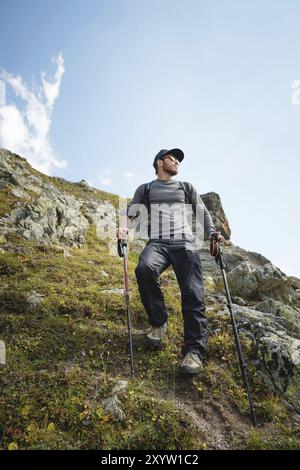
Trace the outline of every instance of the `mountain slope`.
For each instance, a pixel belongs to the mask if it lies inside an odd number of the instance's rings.
[[[66,448],[175,449],[299,448],[299,298],[300,280],[287,277],[264,257],[227,243],[224,253],[245,355],[249,366],[250,383],[260,426],[253,430],[239,371],[219,268],[209,254],[207,242],[200,253],[205,274],[207,312],[210,331],[209,351],[203,372],[193,379],[181,376],[178,366],[182,341],[182,320],[180,310],[180,292],[171,267],[162,274],[161,282],[170,316],[167,339],[160,351],[150,350],[144,338],[147,320],[138,292],[134,273],[142,243],[131,241],[129,253],[130,301],[133,320],[133,334],[136,378],[131,380],[128,356],[127,323],[123,292],[123,262],[115,253],[115,242],[104,236],[104,229],[115,231],[114,208],[118,207],[118,197],[90,188],[84,182],[71,183],[61,179],[48,177],[34,170],[24,159],[5,150],[0,150],[0,338],[6,345],[6,364],[0,367],[0,424],[1,448],[62,449]],[[229,236],[229,225],[223,214],[218,218]]]

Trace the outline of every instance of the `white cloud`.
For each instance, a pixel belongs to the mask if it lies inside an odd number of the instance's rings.
[[[12,105],[7,105],[0,108],[1,124],[1,141],[4,140],[4,147],[10,149],[18,148],[22,147],[23,143],[28,140],[28,130],[24,122],[22,115],[16,106]]]
[[[64,168],[67,162],[56,157],[49,140],[49,132],[52,120],[52,114],[54,103],[59,94],[61,81],[64,71],[64,61],[62,55],[60,54],[53,60],[56,65],[56,71],[53,79],[46,80],[44,71],[42,74],[42,87],[36,92],[28,89],[21,76],[15,77],[8,72],[4,70],[0,73],[0,77],[3,81],[5,85],[0,102],[0,146],[19,154],[27,159],[32,166],[45,173],[50,174],[53,168]],[[14,103],[14,102],[7,104],[5,88],[9,87],[17,98],[21,98],[23,105]]]
[[[124,173],[124,177],[127,178],[131,178],[135,175],[129,171],[127,171]]]
[[[44,92],[48,103],[48,105],[51,110],[53,109],[53,105],[59,94],[60,86],[62,77],[65,71],[64,66],[64,62],[63,58],[60,53],[57,58],[51,60],[56,63],[57,69],[53,81],[48,81],[44,78],[46,73],[42,72],[42,80]]]

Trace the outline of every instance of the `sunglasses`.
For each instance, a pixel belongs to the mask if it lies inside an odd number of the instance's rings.
[[[178,163],[180,163],[178,159],[172,155],[169,155],[164,158],[169,159],[174,163],[180,164]]]

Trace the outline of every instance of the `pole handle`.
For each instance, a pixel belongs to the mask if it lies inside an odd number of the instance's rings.
[[[124,247],[127,246],[127,241],[124,239],[118,239],[117,246],[119,257],[124,257]]]
[[[225,269],[226,267],[222,256],[223,252],[223,248],[221,243],[218,238],[218,234],[221,232],[216,232],[211,235],[210,242],[210,254],[214,257],[216,262],[220,267]]]

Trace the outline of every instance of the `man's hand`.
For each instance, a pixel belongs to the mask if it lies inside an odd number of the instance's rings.
[[[225,238],[222,236],[220,232],[215,232],[209,236],[209,239],[211,242],[212,238],[217,239],[217,241],[223,244],[225,242]]]
[[[128,227],[120,227],[118,231],[117,232],[117,237],[118,239],[122,239],[122,240],[126,239],[127,235],[128,235],[129,231]]]

